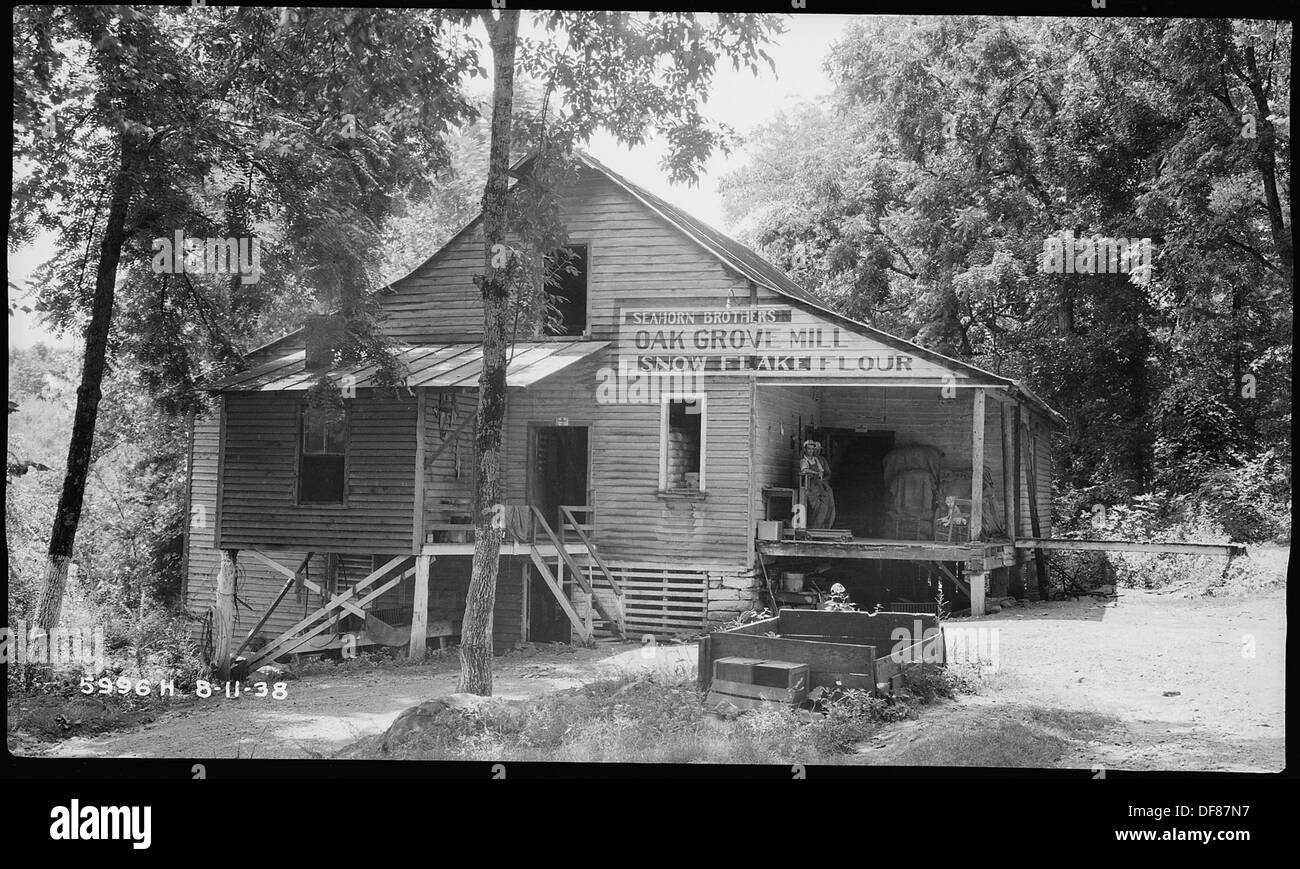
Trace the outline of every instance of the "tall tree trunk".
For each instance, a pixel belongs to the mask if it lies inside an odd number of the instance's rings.
[[[1255,104],[1255,110],[1258,114],[1255,143],[1255,162],[1265,194],[1265,203],[1270,225],[1270,231],[1288,284],[1294,282],[1293,248],[1290,227],[1286,226],[1284,211],[1279,197],[1276,164],[1276,135],[1273,121],[1269,120],[1272,114],[1257,61],[1254,47],[1250,44],[1245,51],[1246,76],[1244,80]]]
[[[112,185],[110,206],[100,248],[91,318],[85,333],[85,350],[63,487],[53,523],[37,617],[37,625],[47,633],[58,626],[70,561],[83,504],[86,481],[90,466],[113,310],[117,269],[125,237],[125,226],[133,184],[133,147],[125,136],[120,141],[120,164]]]
[[[511,263],[506,247],[508,179],[515,61],[519,12],[502,10],[498,19],[483,13],[494,58],[494,94],[488,174],[482,203],[485,272],[479,282],[484,308],[483,360],[479,383],[475,445],[476,470],[474,500],[475,549],[462,626],[460,691],[483,695],[492,694],[492,618],[499,565],[500,536],[493,520],[501,497],[501,439],[506,410],[507,331],[511,276],[519,272],[519,263]]]

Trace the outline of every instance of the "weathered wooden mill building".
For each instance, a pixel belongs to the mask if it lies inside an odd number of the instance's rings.
[[[837,315],[753,252],[584,156],[584,170],[563,204],[573,265],[561,286],[563,323],[556,334],[514,343],[509,364],[502,561],[493,630],[499,651],[522,641],[567,640],[603,632],[692,634],[755,606],[784,573],[808,572],[846,584],[858,604],[931,599],[939,584],[979,612],[986,588],[1005,594],[1028,550],[1013,548],[1013,538],[1050,534],[1051,435],[1062,419],[1022,385]],[[192,612],[216,606],[219,584],[237,612],[231,648],[253,661],[350,642],[396,645],[457,636],[469,577],[473,423],[483,318],[474,276],[483,263],[477,219],[380,299],[388,333],[401,342],[410,377],[400,394],[373,388],[367,366],[333,370],[310,325],[258,350],[248,371],[212,385],[218,411],[194,424],[185,598]],[[816,439],[831,470],[838,532],[796,530],[801,445]],[[347,396],[341,420],[307,407],[305,390],[326,370]]]

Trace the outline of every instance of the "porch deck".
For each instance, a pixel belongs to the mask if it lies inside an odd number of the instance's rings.
[[[755,541],[760,555],[780,557],[874,559],[886,560],[960,562],[969,563],[976,572],[1009,563],[1006,558],[1014,558],[1011,541],[983,541],[972,544],[968,542],[854,537],[851,541],[790,540],[772,541]]]

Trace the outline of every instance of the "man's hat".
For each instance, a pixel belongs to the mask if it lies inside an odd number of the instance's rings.
[[[815,440],[809,439],[804,442],[802,446],[806,449],[811,446],[820,448],[821,444]]]

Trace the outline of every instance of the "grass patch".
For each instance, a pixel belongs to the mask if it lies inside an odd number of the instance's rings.
[[[859,743],[892,722],[915,717],[917,707],[975,689],[976,683],[961,669],[918,664],[909,686],[892,698],[878,698],[865,691],[843,690],[819,696],[812,710],[775,705],[726,717],[709,714],[692,675],[681,671],[605,679],[527,703],[490,699],[469,710],[451,710],[428,718],[423,726],[382,748],[383,739],[371,738],[346,749],[339,756],[450,760],[480,759],[642,763],[779,763],[833,761],[855,751]]]

